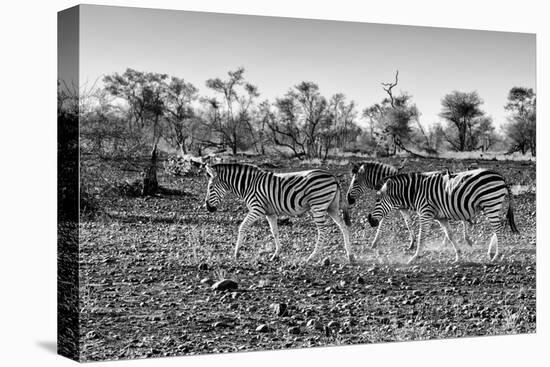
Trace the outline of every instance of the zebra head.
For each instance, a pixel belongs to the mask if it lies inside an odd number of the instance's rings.
[[[205,202],[206,207],[209,212],[215,212],[221,200],[225,195],[229,189],[226,183],[220,179],[216,171],[213,167],[206,163],[205,167],[206,173],[209,180],[208,182],[207,191]]]
[[[376,198],[375,207],[371,214],[369,212],[368,218],[369,224],[373,227],[378,227],[380,220],[387,216],[393,209],[398,208],[400,204],[393,193],[395,192],[397,183],[392,179],[388,179],[383,185],[381,189],[376,193]]]
[[[356,200],[362,193],[366,191],[367,187],[365,171],[364,165],[360,165],[355,164],[352,168],[351,173],[352,177],[351,182],[349,188],[347,192],[347,200],[350,205],[353,205],[356,201]]]

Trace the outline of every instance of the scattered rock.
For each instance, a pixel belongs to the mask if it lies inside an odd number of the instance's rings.
[[[279,317],[288,316],[288,305],[284,303],[274,303],[270,305],[270,309]]]
[[[227,323],[220,321],[216,322],[212,325],[212,327],[217,328],[226,328],[230,326]]]
[[[205,263],[201,263],[198,265],[198,269],[204,271],[204,270],[208,270],[208,265]]]
[[[204,284],[210,286],[215,282],[209,277],[205,277],[207,278],[203,278],[200,282],[202,284]]]
[[[358,276],[356,280],[358,284],[363,284],[365,283],[365,279],[361,276]]]
[[[229,279],[223,279],[213,284],[211,288],[216,291],[220,291],[233,290],[238,288],[238,283],[233,280]]]
[[[265,332],[270,332],[271,330],[269,326],[265,324],[261,324],[256,328],[256,332],[267,333]]]
[[[325,258],[322,260],[322,264],[323,266],[328,267],[330,264],[331,263],[329,258],[327,258],[329,257]]]
[[[288,328],[288,333],[291,334],[297,335],[301,333],[300,327],[298,326],[295,326]]]
[[[328,328],[331,329],[339,329],[340,327],[340,323],[338,321],[334,320],[332,321],[330,321],[327,325]]]
[[[317,330],[322,331],[324,330],[324,325],[319,321],[315,319],[311,319],[307,322],[306,327]]]

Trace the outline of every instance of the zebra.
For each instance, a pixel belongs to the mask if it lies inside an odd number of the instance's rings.
[[[351,170],[352,178],[347,194],[348,205],[353,205],[359,196],[369,190],[379,190],[382,186],[386,177],[396,175],[406,166],[406,161],[399,167],[395,167],[387,164],[370,161],[358,165],[354,165]],[[414,249],[415,242],[414,229],[409,225],[412,221],[409,210],[405,208],[399,208],[399,211],[404,221],[408,231],[410,240],[408,248],[410,250]],[[463,221],[463,240],[470,246],[472,246],[472,241],[468,235],[468,231],[471,224],[471,221]],[[371,248],[375,248],[379,241],[379,237],[382,226],[383,219],[381,219],[371,246]],[[426,172],[427,175],[438,174],[442,171],[433,171],[431,172]],[[448,169],[445,171],[451,173]]]
[[[512,196],[503,176],[496,172],[486,169],[477,169],[456,173],[442,171],[438,174],[430,173],[414,173],[398,174],[387,178],[381,189],[377,192],[376,204],[373,212],[368,215],[369,224],[374,227],[378,226],[381,220],[392,210],[398,208],[406,208],[419,212],[420,222],[416,251],[407,263],[410,263],[420,256],[422,234],[426,231],[431,220],[436,220],[440,225],[447,239],[453,247],[455,252],[455,263],[460,257],[460,251],[456,246],[448,227],[448,220],[452,219],[456,220],[469,221],[479,212],[483,211],[492,226],[493,232],[487,253],[490,260],[494,261],[498,255],[498,243],[502,234],[503,226],[500,215],[506,194],[509,198],[509,204],[506,216],[509,225],[513,233],[519,232],[515,224],[514,217]],[[491,257],[493,242],[495,246],[495,255]]]
[[[239,227],[233,258],[237,259],[246,232],[253,223],[261,217],[266,216],[275,242],[275,252],[271,258],[272,261],[278,257],[280,252],[280,244],[277,223],[277,216],[281,215],[296,216],[309,211],[312,215],[318,234],[314,249],[306,261],[308,262],[317,256],[325,234],[324,229],[328,223],[327,214],[337,225],[343,234],[345,250],[349,261],[353,263],[354,259],[350,249],[349,228],[351,224],[348,209],[344,200],[342,205],[343,215],[343,220],[340,216],[340,186],[335,176],[325,170],[317,169],[288,173],[276,173],[261,169],[255,165],[234,163],[223,163],[211,165],[207,163],[205,169],[209,180],[205,202],[205,206],[209,212],[215,212],[226,192],[232,192],[245,201],[248,211],[246,216]]]
[[[350,185],[347,192],[347,200],[349,205],[354,205],[359,196],[369,190],[378,190],[382,186],[385,177],[396,175],[404,167],[405,163],[400,167],[396,167],[382,163],[371,161],[353,165],[351,172],[352,177]],[[402,216],[408,231],[409,231],[410,240],[409,249],[413,248],[415,243],[413,231],[409,224],[412,221],[408,209],[400,209],[399,211]],[[383,219],[382,219],[377,229],[371,248],[375,248],[379,241],[379,235],[382,227]]]

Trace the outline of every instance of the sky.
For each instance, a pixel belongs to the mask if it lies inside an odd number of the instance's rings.
[[[508,92],[514,85],[536,89],[536,43],[534,34],[375,24],[366,23],[225,14],[84,5],[80,13],[80,84],[91,83],[106,74],[121,73],[128,67],[138,70],[164,73],[182,78],[198,87],[201,95],[214,95],[204,86],[207,79],[217,77],[225,79],[229,70],[244,66],[246,80],[259,87],[260,100],[281,97],[293,86],[304,80],[316,82],[325,97],[340,92],[355,101],[359,111],[387,97],[380,83],[394,81],[395,70],[399,70],[399,84],[393,90],[408,92],[421,112],[420,122],[425,126],[441,120],[439,116],[443,96],[455,90],[466,92],[477,91],[484,101],[482,108],[492,117],[496,126],[500,126],[506,119],[505,105]]]

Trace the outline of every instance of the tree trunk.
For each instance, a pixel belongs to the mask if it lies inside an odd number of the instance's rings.
[[[153,195],[158,191],[157,168],[157,144],[155,144],[153,149],[151,153],[151,159],[149,165],[149,167],[145,170],[143,178],[143,183],[142,196],[146,196]]]

